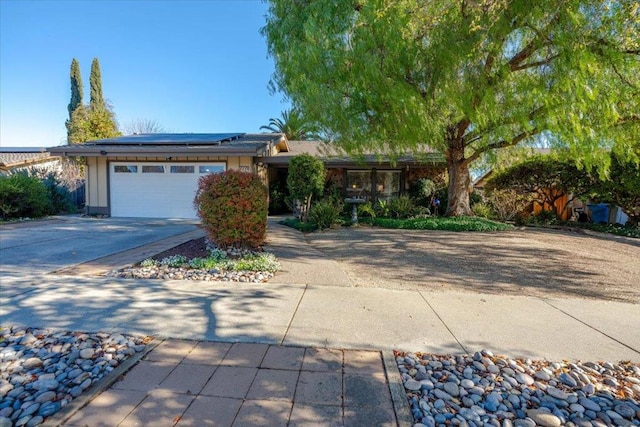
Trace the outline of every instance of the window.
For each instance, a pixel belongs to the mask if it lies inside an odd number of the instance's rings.
[[[194,173],[195,171],[195,167],[191,165],[187,166],[170,166],[170,173]]]
[[[164,173],[164,166],[158,165],[143,165],[142,168],[142,173]]]
[[[223,164],[216,164],[212,165],[203,165],[199,166],[199,173],[202,174],[206,174],[223,172],[225,169],[225,165]]]
[[[117,173],[137,173],[138,169],[139,168],[135,165],[115,165],[114,168],[114,172]]]
[[[347,197],[363,197],[368,198],[371,194],[371,171],[356,171],[349,170],[347,173]]]
[[[388,199],[396,197],[400,194],[400,179],[401,171],[390,171],[378,170],[376,173],[376,198]]]

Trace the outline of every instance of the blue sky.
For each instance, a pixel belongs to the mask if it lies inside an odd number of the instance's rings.
[[[89,75],[92,59],[98,56],[101,67],[104,96],[112,105],[121,126],[137,119],[154,119],[170,132],[255,132],[288,106],[280,94],[270,95],[267,86],[274,69],[273,60],[267,57],[266,42],[259,33],[268,5],[259,0],[179,1],[156,0],[138,1],[34,1],[0,0],[0,142],[2,146],[55,146],[65,143],[67,110],[70,94],[69,70],[72,58],[78,58],[82,72],[85,101],[89,99]]]

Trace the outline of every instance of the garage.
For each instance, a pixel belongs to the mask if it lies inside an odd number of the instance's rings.
[[[83,165],[85,171],[86,195],[85,214],[118,217],[198,219],[193,204],[199,179],[207,174],[233,170],[256,174],[267,184],[267,168],[264,159],[289,150],[285,134],[213,133],[193,133],[171,134],[154,134],[137,134],[48,148],[51,154],[72,158]]]
[[[193,203],[200,177],[226,170],[226,162],[221,162],[110,162],[109,167],[109,193],[112,217],[176,218],[198,218]]]

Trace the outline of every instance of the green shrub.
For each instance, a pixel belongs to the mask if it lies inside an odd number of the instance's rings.
[[[230,247],[255,248],[263,244],[266,235],[267,213],[268,208],[267,199],[267,189],[256,175],[233,170],[229,170],[221,173],[211,174],[200,178],[198,190],[194,202],[203,226],[210,240],[222,249]]]
[[[555,224],[557,221],[556,213],[554,211],[546,210],[541,211],[528,217],[528,222],[532,224],[541,225],[548,225]]]
[[[150,267],[154,267],[158,265],[159,264],[158,261],[151,258],[148,258],[144,260],[140,263],[141,268],[142,267],[148,268]]]
[[[241,258],[230,263],[229,268],[235,271],[265,271],[274,273],[279,270],[280,266],[274,254],[263,252],[265,253],[254,253]]]
[[[221,263],[222,264],[220,259],[210,258],[192,258],[188,263],[189,267],[193,269],[207,270],[211,270],[217,268],[222,268]]]
[[[377,218],[371,224],[385,228],[402,229],[439,230],[463,232],[461,231],[478,231],[482,232],[511,230],[514,226],[482,218],[474,217],[429,217],[431,218],[403,219]]]
[[[218,248],[214,248],[209,251],[210,255],[208,257],[217,261],[221,261],[227,259],[227,252]]]
[[[307,221],[310,210],[312,198],[321,196],[325,185],[326,170],[323,162],[317,157],[307,154],[295,155],[290,160],[287,179],[288,190],[291,197],[299,202],[299,213],[294,212],[302,222]]]
[[[360,218],[366,218],[364,217],[375,218],[376,216],[376,212],[374,208],[373,207],[371,202],[367,202],[356,206],[359,219]]]
[[[73,211],[76,209],[71,199],[71,195],[68,189],[62,185],[55,172],[49,172],[42,181],[47,191],[50,202],[51,200],[52,213],[69,212]]]
[[[492,216],[492,211],[491,207],[487,204],[482,202],[477,202],[471,206],[473,212],[476,216],[484,218],[491,218]]]
[[[174,268],[181,267],[186,264],[188,264],[188,260],[185,256],[181,255],[175,255],[168,257],[164,258],[160,261],[160,265]]]
[[[53,213],[53,207],[46,186],[36,177],[29,176],[25,173],[18,173],[7,176],[0,176],[0,214],[3,220],[28,217],[33,218],[41,217]]]
[[[390,217],[399,219],[406,218],[413,216],[415,209],[415,205],[409,196],[401,195],[400,197],[394,198],[389,201],[389,209]]]
[[[313,205],[310,210],[309,215],[311,222],[316,225],[318,229],[325,229],[329,228],[338,222],[342,209],[342,205],[338,206],[330,200],[323,200]]]
[[[384,199],[379,199],[376,203],[374,207],[374,211],[376,212],[376,216],[386,218],[390,217],[390,205],[388,201]]]

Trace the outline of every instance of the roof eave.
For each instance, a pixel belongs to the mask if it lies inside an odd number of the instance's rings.
[[[165,156],[169,154],[173,156],[181,156],[186,157],[207,155],[210,156],[255,156],[259,154],[263,147],[253,148],[220,148],[219,146],[213,147],[191,147],[187,150],[183,147],[156,147],[146,150],[136,146],[136,149],[104,146],[89,147],[85,146],[80,147],[66,146],[48,148],[49,153],[69,157],[120,157],[124,156],[131,157],[142,157]]]

